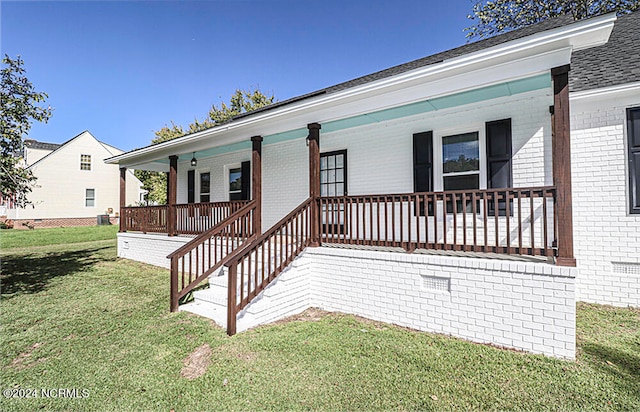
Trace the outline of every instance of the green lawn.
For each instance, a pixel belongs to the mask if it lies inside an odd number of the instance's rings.
[[[1,319],[0,366],[2,389],[39,389],[75,388],[80,399],[61,398],[0,399],[0,410],[163,410],[272,410],[295,409],[342,410],[392,409],[397,410],[640,410],[640,310],[581,304],[578,309],[578,360],[573,362],[497,349],[443,336],[412,331],[345,315],[311,312],[292,321],[262,327],[230,337],[206,319],[185,313],[168,313],[168,271],[115,258],[115,240],[93,240],[61,245],[49,244],[59,235],[58,231],[19,232],[24,246],[33,244],[31,235],[47,246],[6,248],[3,235]],[[60,238],[76,238],[73,230]],[[94,228],[99,239],[104,228]],[[78,228],[78,239],[88,235]]]
[[[96,226],[42,229],[26,230],[0,230],[0,249],[63,244],[87,242],[94,240],[101,240],[114,239],[118,229],[118,225],[106,225],[104,226]]]

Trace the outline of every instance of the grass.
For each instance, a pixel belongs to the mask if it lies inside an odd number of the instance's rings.
[[[0,249],[51,245],[88,242],[88,241],[114,239],[118,229],[118,225],[106,225],[104,226],[70,227],[68,228],[54,228],[27,230],[0,230]]]
[[[640,410],[640,310],[581,304],[578,309],[578,357],[575,363],[484,346],[444,336],[417,332],[341,314],[308,314],[300,319],[262,327],[231,337],[207,320],[187,313],[168,313],[168,278],[166,270],[116,258],[114,239],[23,248],[3,249],[0,254],[3,260],[1,318],[0,368],[2,388],[75,388],[89,397],[76,399],[62,398],[0,399],[0,410],[221,410],[277,410],[288,409],[355,410],[388,409],[413,410]],[[195,358],[197,368],[205,374],[192,380],[181,376],[186,358]],[[33,236],[43,236],[44,231],[28,231]],[[46,233],[55,239],[56,230]]]

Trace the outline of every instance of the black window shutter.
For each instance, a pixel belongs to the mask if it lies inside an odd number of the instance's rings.
[[[250,186],[251,174],[250,161],[246,161],[241,163],[241,200],[250,200]]]
[[[629,159],[629,183],[630,213],[635,214],[640,214],[640,107],[636,108],[631,108],[627,109],[627,123]]]
[[[188,173],[187,185],[188,199],[188,203],[194,203],[195,201],[195,170],[189,170]]]
[[[427,132],[418,133],[413,135],[413,155],[414,177],[414,192],[433,192],[433,134],[432,130]]]
[[[433,131],[418,133],[413,135],[413,156],[414,178],[414,192],[433,192]],[[425,216],[424,204],[420,204],[420,210],[414,212],[421,216]],[[428,213],[430,217],[434,215],[433,204],[429,202]]]
[[[507,188],[512,187],[512,147],[511,124],[511,119],[505,119],[486,123],[487,168],[487,175],[488,179],[487,188]]]
[[[487,163],[487,188],[508,188],[512,187],[512,142],[511,119],[504,119],[486,123],[486,141]],[[498,202],[499,215],[504,216],[506,213],[506,202],[502,201]],[[493,205],[491,203],[489,213],[493,213]]]

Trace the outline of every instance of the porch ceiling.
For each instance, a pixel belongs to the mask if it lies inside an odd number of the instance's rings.
[[[424,100],[418,102],[327,122],[322,124],[322,131],[328,133],[365,125],[407,117],[418,114],[447,109],[497,98],[511,96],[518,94],[552,87],[550,73],[544,73],[535,76],[502,83],[454,94]],[[200,150],[195,154],[199,158],[203,158],[240,150],[251,150],[251,141],[244,141],[236,143]],[[280,133],[263,136],[265,145],[306,137],[308,131],[305,127]],[[144,170],[168,171],[169,160],[167,158],[137,166],[149,167]],[[193,151],[179,155],[179,161],[189,161],[193,155]]]

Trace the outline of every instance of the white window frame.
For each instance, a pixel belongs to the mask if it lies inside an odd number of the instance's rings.
[[[443,171],[443,137],[471,133],[478,133],[479,155],[479,191],[487,188],[487,170],[486,138],[485,123],[472,123],[463,127],[459,127],[443,129],[436,129],[433,131],[434,137],[434,159],[433,163],[434,177],[434,191],[444,191],[444,179],[445,175]],[[473,171],[469,172],[463,172],[447,174],[447,176],[459,176],[467,174],[475,174],[478,172]]]
[[[97,192],[95,188],[85,188],[84,191],[85,191],[84,198],[84,207],[87,208],[95,208],[97,204]],[[87,200],[90,199],[92,199],[87,196],[87,191],[89,190],[93,190],[93,206],[91,206],[87,205]]]
[[[80,154],[80,170],[83,171],[91,171],[92,169],[92,155],[90,154]],[[88,156],[89,158],[89,159],[88,163],[87,162],[83,162],[83,156]],[[83,169],[83,164],[88,164],[89,165],[89,168],[87,169]]]

